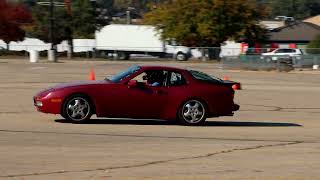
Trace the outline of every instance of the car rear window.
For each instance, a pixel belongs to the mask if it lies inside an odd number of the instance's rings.
[[[222,82],[222,80],[216,77],[209,76],[209,75],[202,72],[191,70],[189,70],[189,71],[193,77],[195,79],[203,81],[212,82],[216,83],[217,82]]]

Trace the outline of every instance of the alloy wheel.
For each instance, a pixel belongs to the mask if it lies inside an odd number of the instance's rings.
[[[205,107],[202,102],[201,102],[197,100],[189,100],[183,105],[181,113],[182,113],[181,116],[186,123],[189,124],[198,124],[204,121],[206,117],[205,118],[206,111]]]
[[[85,120],[90,116],[91,108],[89,103],[87,99],[80,97],[74,97],[68,101],[65,107],[66,108],[66,112],[68,119],[69,119],[76,122],[80,122]]]
[[[182,53],[179,53],[177,56],[177,60],[181,61],[185,61],[186,59],[186,55]]]

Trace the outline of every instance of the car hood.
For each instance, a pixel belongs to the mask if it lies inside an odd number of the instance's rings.
[[[74,87],[85,86],[91,85],[104,84],[110,84],[113,82],[106,80],[102,80],[98,81],[81,81],[68,83],[64,83],[56,85],[57,86],[50,87],[39,92],[34,96],[39,97],[43,97],[52,92],[56,90],[60,90],[61,89]]]
[[[100,80],[98,81],[81,81],[66,83],[59,84],[55,86],[51,87],[51,89],[56,90],[66,88],[74,87],[83,86],[91,85],[104,84],[108,84],[112,82],[105,80]]]

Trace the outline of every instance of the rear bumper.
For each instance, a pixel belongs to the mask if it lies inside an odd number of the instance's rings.
[[[236,104],[234,104],[232,108],[233,113],[234,112],[239,110],[240,109],[240,105]]]

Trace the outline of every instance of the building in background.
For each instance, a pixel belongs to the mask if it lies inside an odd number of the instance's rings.
[[[316,15],[318,16],[314,16],[306,19],[302,22],[306,22],[314,24],[320,26],[320,15]]]
[[[282,27],[270,31],[268,35],[269,35],[268,44],[279,44],[277,45],[281,48],[295,47],[300,48],[306,48],[307,44],[316,38],[316,36],[320,34],[320,26],[307,22],[296,22],[296,23]]]

